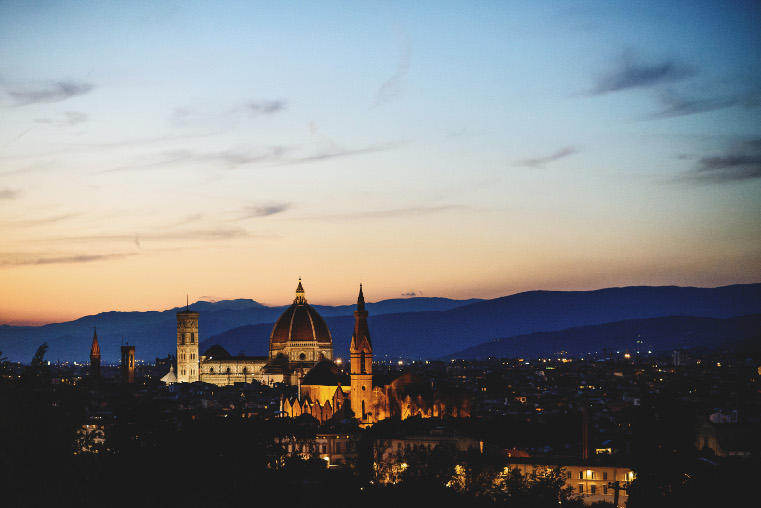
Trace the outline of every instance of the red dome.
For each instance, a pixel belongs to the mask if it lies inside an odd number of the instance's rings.
[[[299,282],[294,303],[283,313],[276,323],[272,331],[270,341],[270,349],[275,344],[284,344],[290,342],[307,342],[332,343],[330,332],[325,322],[318,312],[307,303],[304,297],[304,291],[300,281]]]

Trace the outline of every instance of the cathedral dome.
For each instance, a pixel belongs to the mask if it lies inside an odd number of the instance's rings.
[[[333,345],[330,332],[325,322],[318,312],[308,304],[305,298],[303,286],[300,279],[299,281],[294,302],[280,317],[273,328],[270,339],[270,348],[297,342],[314,342]]]

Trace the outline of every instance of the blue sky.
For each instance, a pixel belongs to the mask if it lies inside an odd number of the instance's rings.
[[[349,303],[362,280],[369,300],[409,295],[488,298],[531,289],[589,289],[619,285],[719,285],[761,281],[761,34],[761,9],[757,2],[314,2],[7,2],[0,3],[0,272],[2,323],[45,322],[108,310],[141,310],[173,307],[187,293],[196,299],[249,298],[278,305],[290,300],[296,278],[301,275],[317,303]]]

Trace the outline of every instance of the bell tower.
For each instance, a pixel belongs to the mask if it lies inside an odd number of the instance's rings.
[[[121,366],[120,364],[121,378],[122,382],[126,384],[133,384],[135,380],[135,346],[123,345],[121,348]]]
[[[192,382],[199,381],[199,350],[198,323],[199,313],[194,311],[189,311],[189,304],[186,303],[186,311],[181,311],[176,313],[177,319],[177,382]]]
[[[357,309],[354,313],[355,325],[350,348],[351,405],[352,410],[361,425],[375,424],[375,417],[372,405],[372,357],[373,351],[367,321],[368,313],[365,309],[365,304],[361,283],[357,304]]]
[[[101,355],[97,336],[97,332],[94,327],[94,334],[90,354],[90,374],[92,379],[96,381],[100,378],[101,374]]]

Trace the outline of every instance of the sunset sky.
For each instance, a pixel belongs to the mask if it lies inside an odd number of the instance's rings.
[[[533,289],[571,290],[630,285],[721,285],[761,281],[761,7],[757,1],[572,1],[110,2],[82,1],[0,1],[0,324],[35,324],[67,320],[104,311],[164,310],[190,301],[250,298],[269,305],[289,304],[300,275],[310,303],[341,304],[354,302],[361,281],[368,301],[412,295],[491,298]]]

